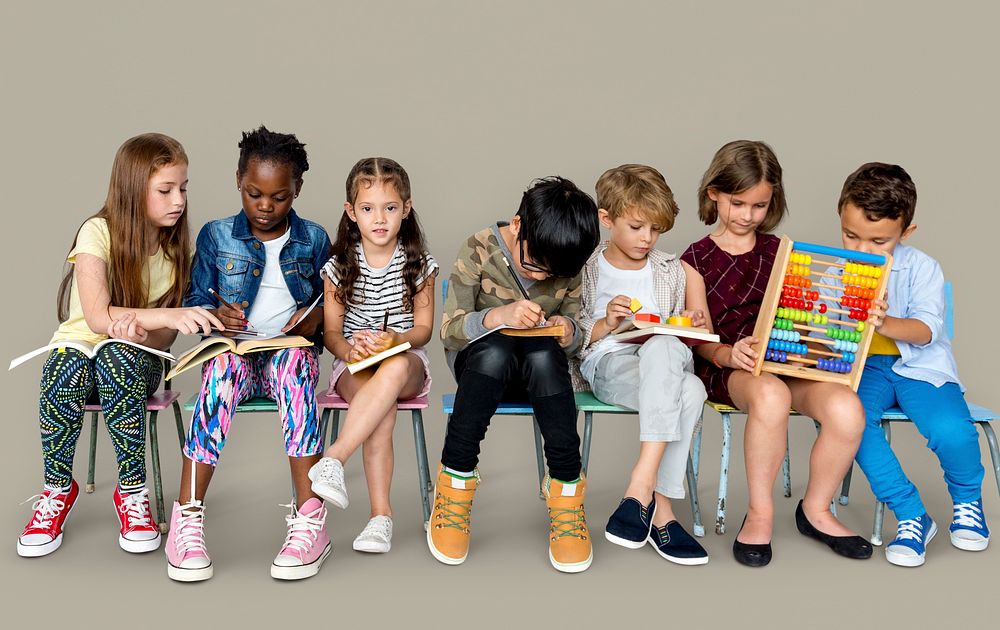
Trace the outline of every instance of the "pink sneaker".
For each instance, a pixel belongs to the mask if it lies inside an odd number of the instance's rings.
[[[322,564],[333,550],[325,528],[325,520],[327,512],[322,502],[316,498],[311,498],[303,504],[302,508],[297,511],[294,502],[287,506],[291,511],[286,517],[288,530],[284,544],[272,564],[271,571],[272,578],[287,580],[296,580],[310,577],[318,573]]]
[[[153,551],[159,548],[161,540],[157,525],[153,522],[149,505],[148,489],[144,488],[140,491],[123,494],[117,486],[113,498],[120,524],[119,544],[122,549],[131,553],[141,553]]]
[[[205,546],[204,533],[204,507],[203,502],[194,499],[182,505],[175,501],[173,505],[170,528],[167,539],[165,550],[168,562],[168,576],[175,581],[190,582],[206,580],[213,576],[213,567]]]
[[[79,495],[79,485],[73,480],[67,493],[54,489],[46,489],[39,495],[35,495],[27,500],[38,498],[32,505],[34,513],[17,541],[17,554],[23,557],[38,557],[50,554],[60,547],[63,535],[62,528]]]

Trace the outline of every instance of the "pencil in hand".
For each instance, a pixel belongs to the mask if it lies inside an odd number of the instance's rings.
[[[235,311],[242,312],[242,309],[230,303],[226,300],[216,291],[212,287],[207,290],[224,306]],[[260,334],[247,321],[245,330],[233,330],[229,329],[222,331],[224,332],[247,333],[256,335]]]

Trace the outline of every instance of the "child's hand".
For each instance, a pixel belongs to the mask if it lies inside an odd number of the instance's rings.
[[[109,337],[133,342],[142,344],[146,342],[148,338],[148,332],[139,325],[134,312],[126,312],[121,318],[112,321],[108,328],[107,333]]]
[[[873,300],[872,305],[868,312],[868,316],[867,323],[872,326],[877,330],[885,323],[886,314],[888,309],[888,303],[884,300]]]
[[[355,343],[349,352],[347,358],[347,363],[355,363],[364,359],[372,355],[365,348]]]
[[[248,323],[243,310],[229,306],[222,305],[210,311],[224,324],[226,332],[221,333],[225,336],[233,336],[247,329]]]
[[[364,329],[354,332],[351,340],[356,351],[362,355],[361,358],[365,358],[381,351],[379,340],[380,331]]]
[[[529,300],[520,300],[500,307],[496,307],[487,313],[487,317],[493,320],[487,327],[492,328],[502,324],[514,328],[532,328],[545,321],[544,311],[538,304]]]
[[[681,312],[681,316],[688,317],[691,321],[692,327],[702,328],[706,326],[707,322],[704,312],[700,309],[694,310],[685,310]]]
[[[213,329],[222,330],[227,327],[211,312],[201,307],[186,307],[188,308],[170,309],[172,315],[167,322],[167,327],[188,335],[199,334],[210,335]]]
[[[298,327],[296,334],[309,337],[316,333],[316,329],[320,320],[316,318],[308,318],[303,321],[301,316],[311,307],[305,306],[295,311],[286,324],[281,330],[282,333],[287,334]]]
[[[398,333],[390,329],[383,331],[372,331],[370,344],[375,349],[375,353],[381,352],[401,343],[401,338]]]
[[[630,296],[618,295],[608,302],[606,310],[605,323],[609,330],[615,330],[625,318],[632,316],[633,312],[630,308],[631,300]]]
[[[571,320],[564,316],[558,315],[554,315],[548,318],[547,323],[549,325],[561,325],[565,328],[563,334],[559,339],[559,345],[564,348],[568,347],[572,342],[574,335],[574,326]]]
[[[737,341],[732,347],[730,355],[730,367],[734,369],[742,369],[746,371],[753,371],[759,353],[752,346],[758,343],[758,339],[754,337],[747,337]]]

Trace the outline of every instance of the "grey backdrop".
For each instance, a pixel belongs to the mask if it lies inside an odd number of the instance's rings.
[[[431,248],[448,273],[461,239],[494,219],[512,216],[523,188],[536,176],[560,173],[590,192],[603,169],[625,162],[651,163],[664,173],[682,208],[676,227],[659,241],[661,249],[678,252],[709,229],[696,221],[695,195],[700,176],[718,146],[734,138],[766,139],[783,163],[791,216],[779,229],[800,240],[838,244],[835,204],[844,176],[865,160],[899,162],[913,175],[920,193],[913,244],[936,256],[955,285],[957,357],[970,399],[997,409],[994,252],[998,165],[995,3],[711,3],[506,2],[344,3],[5,3],[0,10],[3,142],[0,161],[4,207],[5,358],[43,344],[56,326],[53,304],[64,256],[76,229],[103,201],[114,151],[127,136],[156,129],[180,139],[189,153],[191,229],[239,209],[233,182],[239,132],[262,123],[307,142],[311,165],[296,209],[333,230],[340,217],[346,171],[361,156],[388,155],[406,166]],[[794,531],[794,499],[778,498],[774,563],[756,572],[737,565],[728,551],[745,507],[741,421],[736,421],[728,534],[704,538],[713,560],[701,569],[669,565],[648,549],[628,553],[600,537],[636,455],[637,428],[628,417],[597,418],[587,515],[596,537],[594,567],[580,576],[553,572],[545,556],[546,515],[534,488],[530,430],[525,419],[497,419],[485,443],[470,558],[462,568],[447,568],[431,559],[422,539],[408,417],[398,424],[394,549],[385,557],[361,557],[349,544],[368,516],[360,457],[347,467],[353,505],[328,519],[336,550],[319,576],[300,584],[273,583],[266,572],[285,530],[279,503],[288,501],[287,470],[274,417],[240,416],[209,497],[207,536],[217,575],[206,584],[185,588],[166,579],[162,551],[136,558],[118,550],[110,496],[115,477],[110,443],[100,435],[97,494],[80,496],[61,550],[39,561],[16,558],[13,544],[30,511],[18,502],[40,490],[36,361],[1,378],[7,427],[2,451],[0,591],[11,619],[88,625],[126,623],[139,614],[155,626],[186,623],[411,623],[417,626],[572,623],[591,628],[618,619],[708,624],[712,627],[840,626],[845,624],[967,622],[986,617],[984,595],[996,592],[998,550],[975,555],[950,548],[945,534],[932,544],[926,567],[908,572],[886,564],[881,549],[867,564],[842,560]],[[947,524],[951,509],[936,461],[912,426],[896,430],[897,448],[935,518]],[[707,412],[700,488],[706,520],[710,522],[718,474],[719,416]],[[791,422],[793,497],[802,496],[813,427],[801,418]],[[843,519],[862,533],[870,528],[872,498],[860,473]],[[169,422],[160,431],[167,501],[176,497],[179,459]],[[437,341],[431,343],[436,397],[454,387]],[[445,419],[435,407],[425,415],[432,462],[439,454]],[[1000,508],[991,471],[984,482],[986,511],[1000,528]],[[188,396],[196,386],[188,373],[176,384]],[[85,476],[85,456],[77,457],[77,477]]]

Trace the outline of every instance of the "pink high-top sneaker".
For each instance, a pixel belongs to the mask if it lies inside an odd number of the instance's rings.
[[[169,531],[165,550],[168,562],[168,576],[175,581],[189,582],[207,580],[213,576],[213,567],[205,546],[204,533],[204,504],[200,501],[194,499],[182,505],[174,501]]]
[[[322,502],[316,498],[311,498],[304,503],[301,509],[296,509],[294,502],[289,505],[290,513],[285,517],[288,529],[284,544],[271,565],[271,576],[276,579],[293,580],[308,578],[318,573],[323,563],[332,551],[332,546],[325,528],[325,520],[327,512]]]

